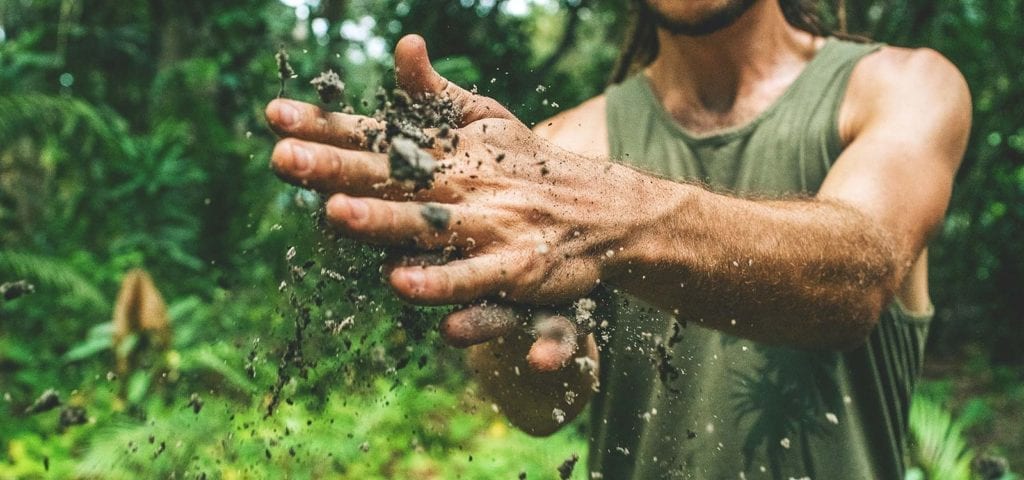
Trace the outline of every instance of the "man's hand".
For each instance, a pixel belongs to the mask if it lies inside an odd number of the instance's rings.
[[[628,204],[636,194],[622,183],[636,172],[608,162],[598,162],[566,152],[538,137],[496,101],[471,93],[440,77],[430,65],[422,38],[407,35],[396,47],[396,69],[399,85],[416,99],[431,95],[450,99],[457,108],[457,144],[449,152],[437,146],[431,152],[441,165],[430,188],[414,190],[390,179],[387,154],[369,151],[366,130],[381,127],[376,120],[362,116],[323,112],[311,104],[277,99],[268,106],[267,115],[272,127],[283,136],[271,156],[274,170],[287,181],[331,194],[327,204],[327,220],[349,237],[386,246],[412,246],[423,252],[455,247],[462,257],[446,264],[399,265],[390,270],[389,279],[398,296],[420,304],[450,304],[474,302],[483,299],[539,305],[556,305],[585,296],[598,284],[617,238],[630,230],[630,219],[605,215],[607,202]],[[523,326],[540,331],[531,317],[492,303],[457,312],[445,321],[441,331],[451,343],[464,347],[508,335]],[[540,338],[530,354],[530,365],[539,371],[551,371],[566,365],[584,339],[573,334],[537,334]],[[451,217],[442,229],[423,218],[426,205],[441,206]]]

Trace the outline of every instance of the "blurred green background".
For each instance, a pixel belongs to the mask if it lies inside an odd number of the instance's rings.
[[[550,439],[533,439],[513,430],[473,391],[457,353],[440,345],[432,326],[444,310],[407,308],[391,297],[377,276],[378,252],[332,240],[314,228],[316,197],[278,182],[266,166],[274,138],[265,125],[261,109],[278,91],[274,53],[285,45],[298,76],[287,85],[286,96],[312,101],[309,79],[328,67],[343,74],[348,102],[363,111],[379,85],[392,83],[390,51],[402,33],[425,35],[437,69],[454,81],[495,97],[532,125],[603,90],[625,28],[628,0],[381,0],[151,1],[0,0],[0,283],[26,279],[36,292],[0,302],[0,478],[322,478],[518,478],[557,478],[556,467],[574,452],[585,457],[585,427],[578,421]],[[1016,0],[897,1],[821,2],[826,19],[834,24],[837,3],[844,3],[849,29],[891,44],[932,47],[949,57],[968,78],[975,103],[974,130],[946,223],[931,247],[933,293],[937,311],[913,416],[912,478],[1015,478],[996,457],[1008,458],[1011,468],[1024,466],[1024,317],[1022,310],[1024,259],[1024,46],[1024,2]],[[169,345],[162,347],[138,329],[126,333],[115,352],[113,312],[123,275],[135,267],[148,271],[167,306]],[[306,369],[286,365],[280,409],[267,419],[264,414],[298,310],[320,319],[354,318],[356,324],[339,334],[311,325]],[[44,390],[57,390],[66,406],[33,416],[22,413]],[[87,423],[61,427],[59,416],[84,406]],[[297,280],[291,266],[316,261],[305,284]],[[324,285],[320,266],[344,273],[345,280]],[[133,353],[131,369],[117,370],[115,358]],[[968,473],[972,462],[989,469],[989,476]],[[573,478],[589,477],[581,464]]]

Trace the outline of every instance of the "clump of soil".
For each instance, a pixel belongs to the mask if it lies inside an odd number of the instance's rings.
[[[389,96],[383,88],[376,93],[377,108],[372,116],[384,125],[383,129],[369,128],[365,130],[368,145],[374,152],[381,152],[398,136],[407,138],[423,148],[445,147],[454,148],[458,146],[458,135],[450,133],[455,127],[460,112],[450,98],[427,94],[415,99],[402,89],[394,89]],[[436,134],[429,133],[426,129],[438,129]],[[444,140],[444,144],[435,143],[439,139]]]
[[[1009,470],[1009,462],[1005,458],[987,454],[983,454],[975,457],[971,464],[972,469],[978,476],[981,480],[996,480],[1004,478]]]
[[[388,156],[390,165],[390,173],[392,180],[412,182],[417,189],[429,188],[437,168],[437,162],[430,153],[420,148],[417,143],[404,136],[397,136],[391,140]]]
[[[401,182],[411,182],[415,189],[429,188],[435,173],[440,169],[436,160],[427,149],[440,149],[448,153],[458,148],[459,136],[452,132],[461,113],[448,97],[427,94],[414,98],[402,89],[394,89],[390,94],[382,88],[376,93],[377,107],[372,116],[381,126],[366,126],[363,131],[369,149],[375,152],[388,152],[392,179]]]
[[[72,426],[84,424],[88,422],[87,411],[83,406],[69,405],[61,410],[58,422],[58,431],[63,432],[68,428]]]
[[[62,404],[59,394],[55,389],[47,389],[28,407],[25,409],[24,413],[28,415],[32,415],[45,412],[54,409]]]
[[[344,92],[345,85],[341,80],[337,73],[329,69],[309,82],[315,89],[322,103],[329,105],[339,101]]]
[[[421,210],[421,215],[432,228],[439,231],[444,230],[448,227],[451,215],[449,210],[437,204],[430,203],[423,206]]]
[[[34,285],[23,280],[12,282],[7,282],[0,285],[0,297],[5,301],[13,300],[27,294],[34,293],[35,289]]]
[[[579,459],[579,454],[573,453],[570,458],[566,459],[558,468],[559,475],[561,480],[567,480],[571,478],[574,469]]]
[[[303,347],[306,335],[306,330],[312,319],[309,303],[322,304],[323,300],[321,293],[324,285],[322,280],[317,283],[312,299],[304,298],[297,294],[293,286],[287,281],[282,282],[279,290],[288,294],[289,303],[294,313],[293,319],[294,331],[293,337],[288,341],[281,355],[278,365],[278,375],[277,379],[270,389],[270,399],[267,405],[264,417],[270,417],[279,405],[281,400],[282,391],[286,384],[292,380],[294,374],[298,373],[301,378],[307,378],[310,365],[306,361],[303,355]],[[293,245],[287,250],[285,258],[288,263],[293,284],[302,284],[307,274],[307,270],[315,264],[310,261],[297,266],[293,261],[296,255],[296,249]]]
[[[277,97],[280,98],[284,95],[285,89],[285,84],[288,79],[295,78],[296,74],[289,62],[289,56],[283,45],[279,49],[275,56],[280,84],[280,89]]]
[[[192,393],[185,407],[191,407],[193,411],[196,415],[203,409],[204,403],[201,397],[196,393]]]
[[[655,342],[655,348],[656,356],[651,359],[655,363],[659,378],[669,392],[677,394],[682,392],[670,385],[683,375],[682,369],[672,363],[673,359],[672,347],[682,340],[682,331],[685,326],[685,324],[678,320],[674,320],[673,325],[673,332],[670,338],[665,341],[659,340]]]

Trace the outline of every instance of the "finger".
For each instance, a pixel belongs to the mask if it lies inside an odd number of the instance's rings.
[[[452,260],[457,258],[455,252],[435,251],[424,252],[402,248],[390,248],[386,253],[386,258],[383,265],[383,271],[387,276],[396,268],[416,266],[420,267],[442,265],[446,264]]]
[[[518,312],[509,306],[486,303],[480,303],[452,313],[445,317],[440,326],[440,331],[443,339],[449,344],[459,348],[463,348],[482,343],[508,334],[515,328],[526,321],[529,317],[523,312]]]
[[[527,356],[527,363],[535,370],[539,372],[551,372],[564,368],[572,359],[578,348],[577,332],[574,324],[565,317],[557,315],[539,316],[535,321],[534,327],[537,337]]]
[[[324,143],[344,148],[363,149],[368,147],[367,132],[378,132],[383,130],[383,125],[378,121],[369,117],[324,111],[316,106],[302,102],[284,99],[275,99],[267,105],[265,114],[272,128],[281,136],[289,136],[320,143]]]
[[[390,283],[399,296],[411,302],[429,305],[467,303],[480,299],[497,295],[507,285],[511,263],[506,255],[488,254],[476,257],[454,261],[442,266],[412,267],[397,268],[390,273]]]
[[[434,70],[430,62],[424,39],[418,35],[405,35],[396,46],[395,55],[396,77],[399,86],[415,97],[422,98],[426,95],[433,95],[450,98],[459,112],[459,128],[477,120],[488,118],[502,118],[516,120],[515,116],[499,103],[493,99],[471,93],[446,79]]]
[[[332,146],[288,138],[278,142],[272,154],[271,165],[277,175],[289,183],[314,189],[326,193],[345,192],[353,195],[368,196],[380,196],[391,191],[380,187],[389,180],[389,169],[386,155],[355,150],[347,150]]]
[[[467,207],[454,205],[381,200],[376,198],[358,198],[336,193],[329,199],[326,206],[326,217],[329,222],[341,230],[345,236],[374,243],[389,245],[406,245],[413,243],[417,248],[436,249],[451,245],[463,247],[476,240],[465,234],[464,226],[477,224],[483,221]]]

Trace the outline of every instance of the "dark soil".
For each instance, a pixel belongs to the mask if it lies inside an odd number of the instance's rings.
[[[580,457],[577,454],[573,453],[570,458],[566,459],[557,469],[559,473],[560,479],[567,480],[571,478],[574,469]]]
[[[998,480],[1003,478],[1009,470],[1009,462],[1004,458],[983,454],[977,456],[972,462],[972,468],[981,480]]]
[[[401,89],[395,89],[389,94],[382,89],[377,92],[377,108],[372,116],[382,124],[384,128],[368,127],[364,129],[368,147],[375,152],[388,151],[392,178],[397,181],[411,182],[416,189],[429,188],[439,166],[432,154],[424,149],[438,148],[449,153],[458,147],[459,136],[453,133],[459,113],[451,100],[445,97],[426,95],[415,99]]]
[[[337,73],[329,69],[313,79],[310,83],[315,89],[322,103],[329,105],[339,101],[344,93],[345,84],[341,80]]]
[[[390,147],[388,153],[391,178],[400,181],[411,181],[417,189],[422,189],[430,186],[437,168],[437,162],[430,153],[422,149],[412,140],[404,136],[397,136],[390,140]]]
[[[41,394],[30,406],[25,409],[24,413],[30,415],[42,413],[53,409],[63,404],[57,391],[53,389],[48,389]]]
[[[191,407],[193,411],[196,415],[203,409],[204,403],[201,397],[196,393],[192,393],[185,407]]]
[[[279,50],[275,55],[275,60],[277,65],[279,81],[280,81],[280,89],[277,97],[280,98],[284,95],[286,81],[296,76],[295,72],[289,63],[289,55],[282,45]]]
[[[459,116],[458,111],[450,99],[428,95],[415,100],[402,89],[394,89],[389,96],[383,88],[377,92],[377,108],[372,116],[384,124],[383,130],[366,129],[370,149],[380,152],[395,138],[401,136],[414,141],[419,147],[430,148],[437,146],[443,148],[456,148],[458,143],[458,136],[449,132],[456,127],[456,120]],[[436,134],[429,133],[426,129],[438,129]],[[444,144],[437,143],[439,138]]]
[[[85,408],[81,406],[69,405],[61,410],[59,417],[58,430],[62,432],[66,430],[69,426],[81,425],[88,422],[87,412]]]
[[[421,210],[421,215],[432,228],[439,231],[444,230],[448,227],[451,215],[449,210],[437,204],[425,204]]]
[[[5,301],[13,300],[27,294],[35,293],[35,286],[24,280],[20,280],[18,281],[0,284],[0,297]]]

